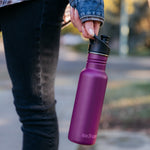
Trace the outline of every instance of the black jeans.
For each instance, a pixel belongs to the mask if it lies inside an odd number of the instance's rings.
[[[59,48],[59,42],[61,27],[62,18],[64,13],[65,8],[68,3],[68,0],[31,0],[20,3],[0,8],[0,27],[2,31],[4,43],[5,53],[8,71],[12,82],[12,91],[14,98],[14,102],[17,113],[22,124],[21,128],[23,132],[23,150],[57,150],[59,138],[57,118],[55,107],[56,101],[54,95],[54,86],[55,74],[57,65]]]

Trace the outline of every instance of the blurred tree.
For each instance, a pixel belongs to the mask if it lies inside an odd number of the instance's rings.
[[[104,19],[108,20],[113,23],[116,24],[116,20],[117,20],[119,24],[120,9],[121,3],[122,0],[104,0],[105,8],[105,15],[108,16]],[[129,15],[131,15],[135,13],[137,7],[135,6],[139,5],[140,6],[146,3],[147,5],[147,0],[141,0],[143,1],[135,0],[125,0],[125,2],[127,6],[126,8]]]
[[[126,7],[129,17],[129,26],[130,30],[129,37],[129,47],[131,51],[140,45],[143,45],[146,49],[146,47],[149,48],[150,34],[150,10],[148,9],[148,5],[147,0],[141,0],[143,1],[135,0],[125,0],[127,7]],[[119,39],[119,35],[120,17],[120,8],[121,0],[105,0],[105,24],[103,27],[102,32],[106,33],[104,34],[109,34],[112,38],[113,39]]]
[[[127,56],[129,52],[128,40],[129,34],[129,20],[128,7],[127,2],[126,0],[122,0],[121,2],[121,6],[120,19],[120,33],[119,38],[120,36],[119,41],[119,52],[120,56]]]
[[[135,8],[136,8],[134,13],[130,16],[130,29],[131,27],[130,36],[130,48],[133,49],[134,49],[135,45],[137,45],[137,47],[141,47],[142,45],[143,49],[147,48],[149,51],[150,45],[148,41],[150,40],[150,9],[148,9],[148,5],[146,0],[145,2],[141,3],[137,3],[135,4]]]

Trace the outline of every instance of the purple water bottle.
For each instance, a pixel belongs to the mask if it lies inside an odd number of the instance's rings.
[[[101,40],[98,36],[94,36],[94,40],[90,39],[89,52],[86,67],[80,74],[76,96],[72,116],[69,132],[68,138],[73,142],[80,144],[86,145],[90,145],[95,144],[98,130],[99,126],[100,119],[105,93],[107,82],[107,76],[105,72],[105,70],[108,54],[109,56],[110,49],[108,45],[109,43],[109,37],[102,35],[101,36]]]

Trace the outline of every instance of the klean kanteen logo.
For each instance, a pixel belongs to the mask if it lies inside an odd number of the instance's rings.
[[[97,135],[89,134],[91,133],[88,134],[82,133],[81,137],[82,135],[82,138],[86,138],[91,139],[89,138],[94,139],[98,136]]]

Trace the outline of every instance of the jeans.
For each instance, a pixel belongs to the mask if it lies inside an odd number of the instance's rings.
[[[59,49],[59,41],[61,28],[61,24],[65,8],[68,3],[68,0],[32,0],[23,2],[0,8],[0,27],[2,31],[7,67],[12,84],[12,91],[14,99],[14,103],[19,119],[22,124],[21,129],[23,132],[23,150],[58,150],[59,136],[58,127],[57,116],[55,108],[56,101],[54,95],[54,88],[55,74],[57,65]]]

